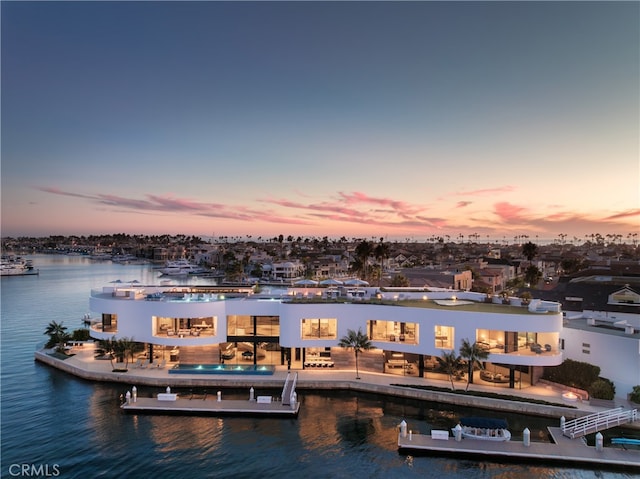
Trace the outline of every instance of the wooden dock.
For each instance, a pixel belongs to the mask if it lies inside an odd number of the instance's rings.
[[[210,415],[214,416],[233,415],[284,417],[297,417],[301,403],[297,402],[290,405],[285,405],[280,401],[260,401],[261,396],[254,400],[223,399],[219,401],[215,398],[177,398],[173,400],[160,400],[156,398],[142,398],[138,397],[135,401],[131,400],[121,405],[121,409],[128,413],[133,413],[191,415]]]
[[[398,434],[398,450],[403,453],[414,452],[422,452],[434,454],[479,457],[487,459],[529,462],[545,462],[570,463],[574,466],[580,464],[591,467],[632,469],[640,472],[640,452],[636,451],[607,447],[600,450],[593,446],[589,446],[581,439],[572,439],[563,435],[561,428],[557,427],[548,427],[553,443],[530,442],[528,447],[521,441],[494,442],[471,439],[463,439],[458,442],[453,436],[449,436],[447,440],[434,438],[430,435],[420,434]]]

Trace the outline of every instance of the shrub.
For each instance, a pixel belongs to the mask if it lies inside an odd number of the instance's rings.
[[[566,359],[561,365],[553,367],[546,367],[543,376],[544,379],[561,384],[582,389],[588,390],[591,385],[598,379],[600,372],[600,367],[592,365],[587,363]]]
[[[629,396],[630,401],[637,404],[640,404],[640,385],[636,385],[638,386],[634,386],[632,391]]]
[[[595,381],[594,381],[588,389],[590,396],[596,399],[613,400],[615,396],[615,387],[613,383],[609,380],[605,378],[599,378]]]

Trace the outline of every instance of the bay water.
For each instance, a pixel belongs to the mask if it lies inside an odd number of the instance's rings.
[[[82,318],[88,311],[90,291],[115,281],[159,284],[159,273],[150,265],[125,265],[109,262],[95,262],[82,256],[28,255],[40,272],[38,276],[3,277],[1,281],[0,339],[1,351],[0,396],[1,413],[0,477],[121,478],[195,479],[200,478],[414,478],[626,478],[634,476],[623,471],[604,471],[539,464],[520,464],[399,454],[396,445],[398,424],[404,419],[415,433],[450,427],[458,416],[478,412],[440,404],[340,391],[300,392],[301,408],[299,418],[209,417],[147,415],[126,415],[119,410],[119,396],[127,389],[122,385],[85,381],[34,361],[34,351],[46,341],[44,330],[51,321],[61,322],[71,331],[82,327]],[[524,425],[533,431],[532,440],[544,440],[545,425],[556,425],[556,420],[506,415],[515,432]],[[206,278],[173,279],[176,283],[211,284]],[[140,391],[141,395],[151,395],[158,391]]]

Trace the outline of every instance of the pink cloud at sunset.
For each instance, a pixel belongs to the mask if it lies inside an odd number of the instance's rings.
[[[498,236],[515,231],[551,236],[556,232],[578,228],[586,232],[596,231],[606,224],[609,229],[627,229],[640,218],[640,209],[624,211],[599,217],[570,211],[536,212],[529,208],[505,201],[487,205],[485,210],[473,204],[475,213],[461,216],[454,212],[461,208],[468,209],[472,202],[458,202],[450,204],[448,213],[440,206],[440,215],[423,215],[424,211],[435,208],[390,198],[373,196],[362,192],[339,192],[330,200],[308,202],[283,198],[255,200],[247,202],[253,206],[198,201],[168,195],[148,194],[141,199],[101,193],[91,195],[52,187],[41,187],[37,189],[51,195],[67,197],[76,201],[90,202],[101,208],[104,213],[124,216],[153,214],[179,218],[181,222],[191,222],[196,225],[202,225],[203,218],[224,222],[228,227],[246,231],[248,227],[271,234],[293,227],[301,233],[308,231],[325,231],[328,235],[357,234],[364,227],[375,227],[389,235],[415,235],[471,233],[478,232],[487,235]]]

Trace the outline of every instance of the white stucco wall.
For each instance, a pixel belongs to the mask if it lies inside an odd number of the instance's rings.
[[[625,398],[631,391],[633,386],[640,385],[640,341],[636,338],[570,328],[565,328],[561,336],[564,341],[564,353],[566,358],[599,366],[601,370],[601,376],[613,381],[616,389],[616,397]]]

